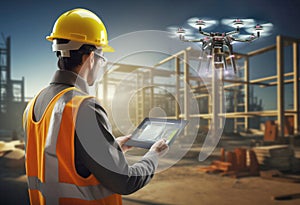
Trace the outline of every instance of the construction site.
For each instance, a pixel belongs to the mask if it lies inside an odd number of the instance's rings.
[[[300,152],[299,69],[299,39],[278,35],[273,45],[246,53],[234,53],[236,61],[239,66],[238,75],[234,77],[227,77],[222,70],[216,67],[220,72],[217,84],[215,71],[208,78],[201,78],[191,66],[199,63],[199,50],[188,47],[161,60],[152,66],[146,66],[108,62],[108,72],[96,83],[96,95],[107,112],[116,137],[130,133],[146,117],[154,117],[166,119],[182,119],[191,122],[176,140],[170,149],[169,157],[161,159],[163,165],[169,167],[161,170],[146,187],[133,194],[123,197],[123,204],[163,204],[284,204],[300,204]],[[10,38],[8,37],[0,50],[0,168],[1,194],[0,199],[3,204],[29,204],[24,163],[24,147],[22,125],[22,114],[28,100],[25,96],[24,78],[17,80],[11,80],[11,59]],[[209,137],[216,133],[211,130],[222,130],[219,138],[211,149],[211,154],[204,160],[199,160],[199,155]],[[257,89],[266,92],[275,91],[271,100],[276,105],[274,109],[264,109],[264,102],[254,94]],[[271,56],[271,68],[257,68],[256,60],[267,55]],[[260,69],[274,70],[275,75],[254,77],[250,74]],[[127,153],[129,161],[131,156],[142,155],[146,150],[134,149]],[[118,111],[125,106],[128,111],[123,116]],[[174,159],[175,152],[180,152],[180,159]]]
[[[15,80],[11,78],[11,41],[10,37],[6,37],[8,38],[4,38],[4,46],[0,48],[0,67],[1,71],[0,80],[0,111],[1,115],[0,117],[1,131],[1,135],[0,133],[1,138],[10,137],[13,133],[17,134],[21,134],[22,130],[22,125],[18,122],[22,117],[22,113],[26,105],[25,98],[24,77],[20,80]]]

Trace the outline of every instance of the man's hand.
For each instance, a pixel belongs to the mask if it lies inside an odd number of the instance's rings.
[[[129,146],[125,145],[125,144],[131,137],[131,135],[126,135],[128,136],[117,137],[116,140],[121,148],[123,152],[124,153],[133,147]]]
[[[160,157],[164,156],[168,151],[169,150],[169,146],[166,144],[166,140],[164,139],[162,139],[156,142],[151,146],[150,151],[155,151],[159,156]]]

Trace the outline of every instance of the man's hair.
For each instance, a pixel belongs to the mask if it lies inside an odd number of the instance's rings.
[[[59,68],[59,69],[64,70],[74,71],[77,66],[82,65],[82,56],[84,55],[88,55],[97,48],[93,45],[84,44],[77,50],[70,50],[70,57],[63,57],[61,56],[61,52],[59,51],[56,52],[56,56],[58,57],[58,61],[57,64]],[[59,44],[65,44],[69,42],[71,40],[63,39],[56,39],[56,42]]]

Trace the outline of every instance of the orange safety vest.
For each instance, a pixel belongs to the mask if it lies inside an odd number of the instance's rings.
[[[45,111],[40,121],[36,122],[33,119],[33,109],[36,99],[36,97],[29,103],[24,113],[23,120],[23,125],[25,130],[26,156],[26,172],[28,179],[28,186],[31,205],[80,205],[84,204],[93,205],[122,205],[122,200],[121,195],[113,193],[107,189],[97,180],[93,174],[86,178],[81,177],[76,171],[74,156],[75,156],[74,141],[75,125],[77,113],[81,103],[85,100],[92,97],[85,95],[75,88],[67,88],[55,96],[51,101]]]

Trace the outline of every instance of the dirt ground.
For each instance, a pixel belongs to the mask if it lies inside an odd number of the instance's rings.
[[[163,172],[157,174],[149,184],[137,192],[129,196],[124,196],[123,199],[125,205],[157,204],[167,205],[171,204],[186,205],[217,205],[215,204],[229,205],[240,204],[245,205],[262,204],[260,205],[277,204],[300,204],[300,199],[295,199],[287,201],[278,201],[272,200],[272,196],[296,193],[300,193],[300,184],[281,182],[263,179],[259,177],[251,177],[236,179],[228,177],[223,177],[217,174],[206,174],[199,171],[200,165],[197,165],[197,161],[189,160],[183,160],[175,166]]]
[[[220,204],[225,205],[229,204],[231,205],[238,204],[247,205],[260,204],[264,205],[273,204],[300,204],[300,197],[295,199],[283,201],[276,201],[272,199],[272,196],[299,193],[300,195],[300,183],[290,183],[264,179],[257,177],[247,177],[236,179],[229,177],[223,177],[218,174],[208,174],[200,172],[198,168],[210,164],[211,160],[218,158],[220,148],[216,148],[212,156],[204,162],[199,162],[197,159],[199,149],[196,147],[184,158],[170,168],[155,175],[152,181],[145,187],[133,194],[127,196],[123,196],[123,204],[126,205],[187,205],[211,205]],[[29,204],[28,201],[26,179],[22,170],[16,169],[7,169],[0,165],[0,205],[10,205]],[[226,145],[228,146],[232,145],[233,147],[248,144],[248,141],[239,142],[233,141]]]

